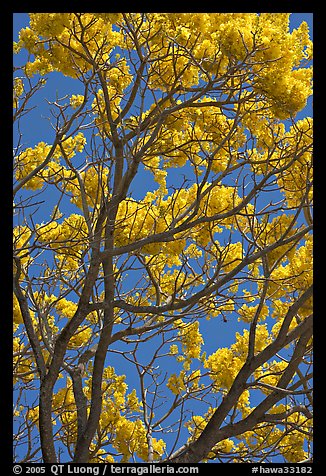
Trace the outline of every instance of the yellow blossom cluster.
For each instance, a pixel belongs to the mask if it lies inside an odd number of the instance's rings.
[[[135,455],[146,462],[148,458],[148,445],[145,426],[139,418],[129,419],[130,415],[141,412],[141,405],[134,390],[127,394],[127,386],[125,382],[125,376],[118,376],[112,367],[105,367],[104,372],[104,377],[102,385],[103,395],[103,406],[100,419],[101,437],[100,443],[112,446],[121,456],[121,462],[127,462]],[[58,390],[53,396],[53,425],[59,419],[64,440],[68,446],[75,444],[77,436],[77,414],[71,378],[67,378],[66,385]],[[161,440],[154,438],[152,442],[155,459],[159,459],[165,449],[165,443]],[[101,455],[105,453],[101,445],[97,445],[98,450],[93,457],[92,462],[100,461],[111,462],[115,461],[112,456]],[[33,424],[38,424],[39,414],[39,407],[34,407],[28,411],[28,418]],[[86,381],[85,396],[90,397],[91,391],[91,378]],[[95,441],[91,444],[95,447]]]
[[[30,26],[21,30],[18,43],[14,44],[17,53],[21,48],[25,48],[34,55],[34,60],[26,64],[26,71],[29,76],[38,73],[42,75],[52,71],[61,71],[65,76],[76,77],[81,73],[91,69],[93,65],[93,56],[98,54],[100,44],[101,56],[98,60],[104,66],[110,59],[110,54],[113,48],[123,43],[122,33],[113,29],[111,21],[104,20],[99,14],[49,13],[30,13]],[[87,45],[87,55],[83,43]]]
[[[70,98],[70,104],[74,110],[75,109],[76,109],[82,105],[84,101],[84,96],[79,94],[77,95],[73,94]]]
[[[87,170],[80,173],[80,177],[82,181],[85,193],[85,197],[88,207],[95,208],[101,201],[103,195],[103,191],[106,189],[106,185],[108,169],[105,167],[101,167],[97,168],[93,167],[89,167]],[[81,209],[83,209],[83,201],[81,189],[79,181],[77,178],[73,178],[67,181],[66,191],[72,194],[71,202]]]
[[[77,308],[77,304],[65,298],[59,298],[61,299],[57,301],[55,305],[55,308],[59,315],[60,315],[66,318],[70,319],[75,315]]]
[[[242,261],[243,257],[243,248],[241,242],[236,242],[238,243],[231,243],[222,249],[222,254],[223,268],[226,272],[230,272],[231,271]]]
[[[86,139],[83,133],[82,132],[78,132],[75,136],[71,136],[67,138],[63,137],[62,144],[64,151],[66,156],[70,159],[75,156],[76,152],[80,152],[79,153],[83,151],[86,144]]]
[[[143,159],[144,164],[156,175],[158,171],[159,158],[156,154],[158,150],[162,159],[163,168],[178,167],[183,167],[189,160],[197,175],[201,174],[208,161],[207,157],[220,145],[220,149],[211,161],[211,169],[215,172],[224,171],[227,167],[235,163],[236,154],[230,155],[230,150],[235,150],[244,145],[245,139],[242,126],[235,125],[234,120],[227,118],[219,106],[218,102],[205,97],[193,103],[195,107],[181,107],[174,113],[167,115],[158,135]],[[154,107],[152,106],[140,119],[133,118],[135,125],[148,115]],[[138,142],[138,148],[142,147],[147,141],[146,137]],[[167,100],[161,107],[166,108],[171,104]]]
[[[102,389],[104,393],[103,406],[101,415],[100,424],[103,433],[102,440],[110,443],[122,456],[121,462],[128,462],[134,454],[145,461],[148,459],[148,443],[146,437],[146,430],[142,421],[138,418],[133,420],[127,417],[132,412],[140,412],[141,405],[137,398],[135,390],[126,395],[127,385],[125,382],[125,376],[118,376],[112,367],[107,367],[104,371],[104,376],[102,385]],[[165,448],[165,443],[161,440],[153,439],[153,448],[156,460],[161,456]],[[88,397],[90,395],[91,379],[88,379],[85,392]]]
[[[260,246],[266,247],[280,240],[285,237],[287,238],[292,236],[296,231],[293,214],[282,214],[275,217],[269,222],[267,217],[263,217],[260,223],[256,222],[255,232],[257,236],[257,241]],[[275,248],[267,254],[269,266],[272,266],[279,259],[282,263],[288,259],[292,259],[294,252],[293,247],[288,245],[283,245],[275,247]]]
[[[288,364],[287,362],[281,360],[279,361],[273,360],[273,361],[263,364],[263,366],[256,370],[254,374],[256,381],[262,384],[259,388],[266,395],[270,394],[273,390],[273,388],[264,387],[264,384],[268,385],[272,387],[277,387],[278,382],[282,375],[285,369],[287,368]]]
[[[207,424],[207,423],[213,414],[215,410],[215,408],[209,407],[208,411],[202,416],[198,416],[196,415],[192,416],[191,420],[187,421],[185,424],[185,426],[194,439],[202,432]]]
[[[13,351],[14,355],[13,360],[13,382],[14,384],[20,380],[26,383],[30,382],[35,378],[34,369],[35,371],[34,361],[32,357],[24,355],[25,353],[25,346],[19,337],[13,337]]]
[[[313,189],[312,184],[313,178],[312,155],[313,133],[313,120],[310,116],[295,122],[286,132],[284,124],[272,118],[268,118],[268,113],[263,109],[260,113],[256,113],[254,108],[251,108],[242,119],[242,123],[257,138],[255,147],[247,152],[252,170],[258,174],[276,173],[277,183],[281,191],[284,195],[289,208],[295,208],[302,205],[303,200],[305,205],[312,205],[313,201]]]
[[[263,95],[274,114],[283,119],[303,108],[307,98],[311,93],[311,68],[302,67],[302,62],[310,60],[312,55],[312,44],[309,38],[308,25],[304,22],[290,33],[289,28],[289,13],[272,14],[238,13],[187,14],[183,13],[148,13],[142,20],[138,14],[129,14],[128,21],[137,32],[137,41],[142,43],[147,50],[151,61],[149,75],[151,87],[166,90],[177,81],[182,88],[197,86],[200,80],[207,81],[210,75],[223,74],[232,60],[237,61],[240,69],[254,72],[248,82],[254,92]],[[123,62],[111,65],[112,50],[116,47],[134,49],[139,48],[132,36],[123,33],[125,22],[121,15],[66,13],[31,13],[30,18],[30,26],[21,30],[18,43],[14,45],[15,52],[25,47],[35,58],[25,66],[28,76],[37,73],[43,74],[55,70],[73,78],[93,68],[95,54],[98,63],[106,74],[109,82],[118,90],[125,87],[123,75],[126,75]],[[265,61],[265,68],[260,66]]]
[[[185,370],[190,370],[190,363],[192,359],[199,359],[201,354],[201,348],[204,341],[200,332],[199,327],[199,322],[197,321],[190,323],[186,323],[179,319],[174,322],[174,327],[178,329],[178,336],[180,340],[182,347],[182,355],[179,355],[178,360],[184,362],[183,366]]]
[[[17,109],[19,106],[19,99],[22,95],[24,91],[24,84],[22,78],[20,78],[16,77],[15,79],[14,77],[13,94],[13,107]]]
[[[50,146],[43,142],[40,142],[34,149],[30,148],[25,149],[17,158],[16,180],[21,180],[27,177],[38,166],[44,161],[48,154],[51,148]],[[24,187],[28,189],[35,190],[43,187],[43,183],[42,179],[38,176],[32,176],[28,182]]]
[[[55,323],[62,318],[71,319],[74,315],[77,309],[77,304],[65,298],[58,299],[55,295],[49,295],[43,292],[39,293],[35,292],[34,295],[34,299],[37,305],[42,309],[47,312],[47,325],[53,335],[57,335],[59,329]],[[69,349],[74,349],[85,346],[90,340],[93,335],[93,331],[89,325],[83,325],[78,328],[70,340],[68,346]],[[30,312],[37,332],[41,339],[40,331],[38,330],[38,326],[35,319],[33,319],[34,314],[31,310]],[[57,314],[56,318],[48,313],[50,309],[55,310]],[[94,313],[90,313],[88,317],[89,322],[94,318]]]
[[[28,181],[24,186],[27,189],[36,190],[42,188],[45,179],[54,175],[63,168],[59,166],[58,161],[62,154],[59,146],[57,146],[52,156],[54,160],[50,164],[46,164],[44,169],[41,169],[39,173],[33,174],[34,169],[41,165],[47,158],[51,150],[51,146],[42,141],[33,148],[29,147],[22,151],[16,159],[16,171],[15,169],[16,180],[22,180],[31,175]],[[78,132],[75,136],[72,136],[62,139],[62,146],[67,157],[70,159],[76,155],[76,152],[82,152],[86,143],[86,138],[82,132]]]
[[[63,317],[64,318],[69,319],[73,318],[77,310],[78,306],[75,302],[72,301],[62,297],[59,298],[61,299],[56,299],[54,305],[54,307],[59,317]],[[87,315],[87,320],[92,323],[96,322],[97,320],[96,314],[95,311]],[[88,340],[85,336],[85,343]],[[88,335],[88,330],[87,333]]]
[[[248,353],[249,331],[245,329],[242,335],[237,332],[236,335],[236,342],[229,347],[231,348],[220,348],[214,353],[208,356],[204,364],[205,368],[210,369],[210,375],[214,383],[214,388],[219,389],[230,389],[231,386],[235,378],[245,362]],[[270,338],[267,327],[264,323],[264,325],[257,325],[256,331],[255,348],[255,353],[262,351],[267,346],[270,341]]]
[[[202,256],[202,251],[193,243],[191,243],[184,251],[185,254],[191,258],[198,258]]]
[[[134,241],[147,237],[152,234],[167,231],[171,222],[183,214],[183,218],[179,220],[180,225],[189,216],[186,212],[191,204],[196,203],[197,183],[186,189],[181,189],[164,199],[149,191],[142,202],[129,198],[120,203],[117,218],[117,229],[115,242],[117,246],[122,246]],[[236,206],[240,199],[236,196],[232,187],[220,186],[211,189],[201,200],[198,215],[202,217],[202,214],[213,216],[228,211]],[[206,246],[211,240],[211,232],[222,232],[224,227],[231,227],[235,222],[234,216],[194,226],[188,235],[194,242],[189,245],[187,253],[191,250],[191,256],[200,256],[201,253],[197,246]],[[163,243],[152,243],[143,247],[144,252],[151,254],[162,252],[169,256],[178,256],[186,247],[186,240],[176,235],[174,241]],[[223,248],[222,254],[225,270],[230,271],[242,260],[243,254],[241,243],[237,242]],[[181,264],[176,262],[173,264]]]
[[[191,390],[197,390],[200,386],[200,380],[201,374],[200,370],[194,371],[187,375],[186,371],[182,370],[178,375],[174,373],[170,375],[166,386],[170,389],[173,394],[177,395],[181,394],[188,389]]]
[[[21,324],[23,323],[23,319],[18,301],[18,300],[15,294],[13,296],[13,318],[14,324]]]
[[[40,243],[46,243],[53,249],[60,253],[72,256],[77,257],[87,244],[88,240],[88,232],[85,220],[83,216],[76,214],[72,214],[67,218],[60,224],[56,221],[52,221],[47,224],[38,225],[36,229],[37,236]]]
[[[30,243],[29,241],[32,235],[31,230],[27,226],[19,225],[13,228],[13,246],[15,251],[15,255],[20,258],[22,265],[26,264],[30,259],[29,254],[29,247]]]
[[[168,63],[163,55],[164,60],[157,59],[152,66],[153,71],[152,84],[165,90],[177,75],[181,84],[185,87],[196,86],[201,78],[207,80],[207,75],[214,72],[214,65],[219,65],[219,72],[223,74],[230,58],[244,63],[244,67],[251,67],[255,74],[252,88],[263,93],[277,116],[283,118],[301,109],[311,92],[311,69],[301,67],[301,62],[310,59],[312,50],[307,24],[303,22],[300,27],[291,33],[289,31],[289,14],[248,14],[234,13],[232,14],[191,14],[154,14],[148,21],[156,34],[150,39],[153,53],[159,51],[169,55],[171,38],[179,45],[180,53],[175,60]],[[248,58],[248,52],[253,49],[256,53],[254,59]],[[165,25],[166,36],[159,29],[163,21]],[[261,61],[266,61],[266,68],[261,68]]]
[[[253,431],[244,432],[241,436],[241,440],[238,445],[239,450],[243,451],[244,455],[247,452],[248,448],[254,450],[258,448],[263,451],[271,446],[278,445],[280,449],[280,452],[287,462],[293,463],[301,461],[307,458],[307,453],[304,449],[304,444],[305,440],[311,441],[312,420],[295,411],[286,418],[286,425],[282,429],[278,426],[274,426],[262,424],[258,424]],[[272,407],[268,414],[272,415],[282,413],[292,408],[288,405],[280,404]]]
[[[189,442],[196,440],[200,435],[205,428],[207,424],[215,409],[214,410],[211,406],[208,411],[204,416],[194,415],[190,420],[185,423],[185,426],[188,430],[190,434]],[[217,453],[226,454],[237,451],[237,446],[231,438],[226,438],[216,444],[208,454],[204,461],[215,458]]]
[[[265,304],[260,307],[259,309],[259,305],[249,306],[247,304],[243,304],[239,310],[238,311],[239,316],[238,320],[240,321],[251,323],[254,318],[255,317],[257,312],[259,312],[258,322],[261,321],[265,320],[269,313],[269,309],[267,305]]]
[[[306,451],[304,450],[305,446],[305,440],[311,441],[312,429],[312,419],[307,419],[307,417],[297,412],[290,415],[287,420],[288,425],[294,429],[284,436],[281,447],[281,452],[287,461],[292,463],[300,461],[306,459],[308,455]],[[303,431],[299,431],[301,427]]]
[[[271,280],[269,286],[270,292],[273,292],[274,298],[280,298],[284,296],[286,290],[286,295],[291,295],[292,292],[299,292],[300,294],[306,290],[312,283],[313,277],[313,243],[312,236],[307,236],[303,245],[298,247],[291,256],[291,258],[287,264],[281,264],[274,269],[271,274]],[[300,311],[311,309],[311,300],[310,299]]]
[[[69,349],[72,349],[84,346],[91,338],[93,336],[94,332],[92,328],[88,326],[80,326],[70,340],[68,346]]]
[[[217,453],[227,453],[231,452],[246,457],[247,454],[258,449],[262,451],[268,450],[272,446],[279,445],[280,452],[287,462],[293,463],[307,459],[307,453],[304,449],[304,442],[305,438],[312,439],[307,433],[311,433],[312,420],[305,417],[296,411],[287,418],[287,424],[283,430],[277,426],[272,426],[258,423],[254,430],[245,432],[237,436],[238,441],[237,445],[230,439],[223,440],[214,446],[213,450],[209,453],[208,457],[215,458]],[[205,416],[193,416],[191,420],[185,424],[191,434],[191,440],[195,439],[201,434],[214,410],[211,407]],[[281,404],[273,407],[269,412],[271,415],[281,413],[291,408]],[[302,428],[305,434],[301,430],[296,428]]]
[[[313,181],[312,154],[313,132],[313,120],[310,116],[296,122],[285,135],[284,138],[286,140],[293,151],[293,155],[298,157],[289,168],[279,175],[278,183],[282,191],[283,190],[289,207],[296,207],[300,205],[307,194],[306,203],[312,204],[313,196],[312,179]],[[289,160],[286,156],[281,162],[281,166]],[[307,191],[307,183],[311,184]],[[300,153],[295,154],[299,147]],[[290,152],[287,149],[287,154]]]
[[[207,300],[206,298],[202,299],[201,300],[201,304],[204,306],[206,315],[206,320],[209,320],[222,314],[229,314],[234,311],[235,307],[235,305],[234,300],[230,298],[226,300],[221,303],[216,303],[216,302],[215,298]]]

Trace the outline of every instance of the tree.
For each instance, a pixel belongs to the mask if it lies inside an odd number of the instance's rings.
[[[229,462],[278,461],[299,462],[311,457],[312,413],[312,118],[297,119],[311,93],[311,43],[306,22],[290,32],[289,14],[189,13],[32,13],[29,27],[21,29],[14,54],[28,54],[28,59],[14,69],[14,119],[15,123],[14,166],[14,306],[15,460],[31,462],[133,462]],[[48,93],[49,139],[30,145],[27,136],[42,98]],[[46,77],[70,78],[71,94],[62,96],[48,89]]]

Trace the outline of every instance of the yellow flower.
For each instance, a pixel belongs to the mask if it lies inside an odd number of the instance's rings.
[[[78,109],[76,108],[80,107],[84,100],[84,96],[82,95],[72,95],[70,99],[70,103],[73,109]]]

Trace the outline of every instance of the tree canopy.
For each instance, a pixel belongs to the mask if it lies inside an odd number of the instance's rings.
[[[31,13],[29,26],[21,30],[13,52],[25,60],[14,68],[14,333],[15,459],[26,462],[271,462],[301,462],[312,456],[312,117],[298,118],[312,92],[312,46],[306,21],[291,31],[289,13]],[[34,144],[28,139],[31,129],[37,137],[37,115],[45,97],[47,113],[38,119],[49,131]],[[61,81],[70,78],[71,94],[60,92]],[[48,84],[52,76],[58,84],[56,93]]]

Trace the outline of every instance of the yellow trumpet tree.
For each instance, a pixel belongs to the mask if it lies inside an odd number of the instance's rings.
[[[15,461],[52,463],[59,462],[299,462],[312,457],[312,117],[296,118],[311,94],[312,68],[312,46],[306,22],[290,31],[288,13],[30,13],[28,27],[22,29],[14,46],[15,57],[24,57],[24,61],[14,68],[14,319]],[[60,93],[60,85],[69,79],[71,94]],[[43,97],[47,98],[49,122],[37,108],[45,108]],[[55,80],[57,93],[47,84],[47,78]],[[34,144],[28,138],[31,129],[36,137],[41,132]]]

